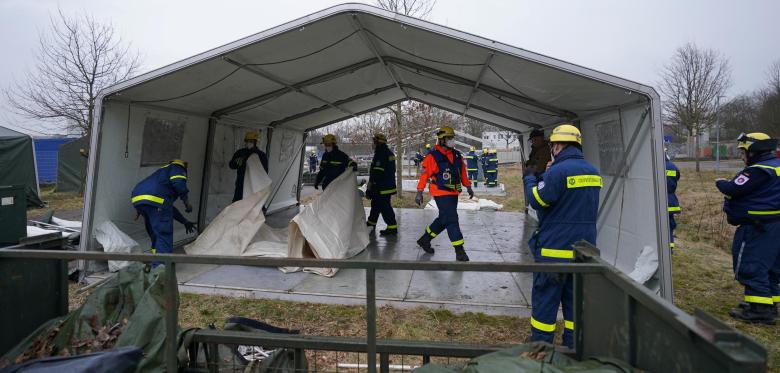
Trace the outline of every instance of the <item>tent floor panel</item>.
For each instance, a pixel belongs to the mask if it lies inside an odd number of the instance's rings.
[[[481,312],[500,315],[529,316],[531,274],[403,271],[388,271],[378,270],[376,280],[377,298],[380,304],[388,304],[398,307],[417,307],[441,308],[456,312]],[[286,274],[275,268],[235,266],[180,266],[179,277],[181,292],[243,297],[337,304],[364,304],[365,290],[365,271],[356,269],[342,269],[332,278],[301,272]],[[505,262],[528,262],[533,261],[526,242],[534,227],[532,221],[526,222],[524,214],[507,212],[459,211],[460,225],[466,241],[465,248],[472,261]],[[386,226],[381,220],[367,248],[353,259],[447,261],[454,261],[454,251],[445,232],[433,241],[436,254],[425,254],[416,243],[423,230],[437,215],[437,211],[418,209],[395,209],[400,231],[396,237],[382,237],[377,233]],[[298,210],[290,209],[269,216],[268,220],[280,225]]]

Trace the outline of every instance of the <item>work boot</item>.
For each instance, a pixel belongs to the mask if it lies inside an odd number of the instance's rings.
[[[459,261],[469,261],[469,258],[464,249],[462,245],[456,245],[458,246],[454,246],[456,254],[456,260]]]
[[[744,310],[749,308],[750,307],[749,303],[745,302],[740,302],[738,305],[739,309]],[[772,313],[775,318],[778,316],[778,312],[777,303],[775,303],[775,304],[770,307],[772,307],[771,310]]]
[[[427,253],[432,254],[434,253],[434,250],[431,245],[431,237],[428,233],[424,233],[422,237],[419,237],[421,238],[417,240],[418,245]]]
[[[393,235],[397,235],[398,231],[397,228],[386,228],[388,229],[380,230],[380,236],[386,236]]]
[[[374,233],[376,229],[376,225],[368,222],[367,221],[366,226],[370,228],[370,232],[368,233]]]
[[[775,315],[773,311],[777,312],[774,305],[757,304],[755,303],[749,303],[747,308],[741,309],[736,309],[729,312],[729,315],[733,318],[750,323],[758,323],[770,325],[775,325]]]

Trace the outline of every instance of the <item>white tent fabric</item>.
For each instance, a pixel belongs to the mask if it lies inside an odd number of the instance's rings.
[[[358,192],[355,174],[350,170],[344,173],[330,184],[328,189],[293,219],[288,228],[273,228],[267,225],[262,209],[272,190],[272,181],[263,169],[257,156],[248,157],[244,186],[244,198],[226,207],[193,243],[185,247],[186,253],[194,255],[219,255],[250,256],[340,259],[352,257],[364,250],[368,243],[368,230],[365,224],[365,215]],[[330,277],[338,271],[334,268],[284,268],[285,273],[302,270]]]
[[[354,171],[347,170],[329,184],[327,189],[314,201],[305,207],[303,211],[294,217],[290,225],[288,257],[300,258],[342,259],[352,257],[363,251],[369,243],[369,229],[366,225],[366,218],[360,195],[357,188],[357,182]],[[337,268],[302,268],[305,271],[331,277],[337,272]],[[284,268],[285,272],[301,270],[300,268]]]

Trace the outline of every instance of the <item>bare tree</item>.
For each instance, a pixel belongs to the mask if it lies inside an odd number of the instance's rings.
[[[375,4],[384,9],[405,15],[420,18],[427,18],[432,11],[435,4],[435,0],[375,0]],[[396,159],[396,181],[398,193],[398,198],[403,198],[403,162],[404,156],[403,141],[395,141]],[[404,123],[403,103],[398,103],[393,107],[387,107],[395,115],[394,137],[397,139],[404,139],[405,137],[403,125]]]
[[[498,133],[499,138],[500,138],[504,141],[506,145],[505,148],[509,149],[511,145],[517,142],[518,142],[518,137],[516,132],[504,130],[499,130]]]
[[[60,10],[57,15],[51,17],[49,32],[40,35],[35,65],[22,82],[18,82],[3,91],[10,105],[16,113],[28,118],[48,121],[56,127],[65,128],[68,132],[83,135],[90,133],[93,120],[94,100],[101,89],[131,76],[139,69],[139,58],[137,53],[132,53],[127,44],[123,43],[110,24],[102,24],[89,15],[68,17]]]
[[[663,104],[665,120],[669,123],[684,129],[689,139],[693,137],[695,145],[696,172],[700,171],[699,156],[700,143],[699,138],[703,131],[712,126],[715,120],[718,97],[723,95],[731,84],[731,70],[727,58],[713,50],[706,50],[698,48],[695,44],[690,43],[677,49],[670,63],[664,67],[661,73],[662,80],[659,85],[664,98]]]
[[[780,95],[780,59],[774,62],[767,71],[768,89],[778,95]]]

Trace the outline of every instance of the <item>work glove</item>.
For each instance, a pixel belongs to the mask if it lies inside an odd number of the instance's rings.
[[[415,203],[420,207],[423,201],[423,192],[421,191],[417,191],[415,198]]]
[[[191,234],[191,233],[195,232],[196,228],[196,224],[192,222],[188,221],[185,223],[184,224],[186,231],[187,234]]]
[[[467,188],[467,192],[469,196],[469,199],[473,199],[474,195],[474,194],[473,190],[471,186],[468,186]]]
[[[527,166],[529,167],[525,167],[523,171],[523,177],[524,177],[535,174],[537,170],[535,166]]]

